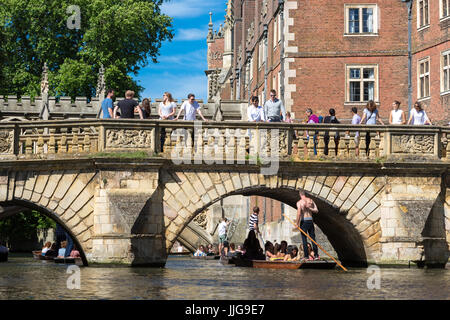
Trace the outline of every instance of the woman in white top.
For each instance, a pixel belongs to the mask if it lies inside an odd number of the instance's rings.
[[[253,122],[258,122],[265,121],[265,117],[263,108],[260,106],[258,106],[259,100],[258,96],[253,96],[251,100],[251,104],[248,108],[247,112],[248,116],[248,121]]]
[[[165,92],[163,96],[163,100],[159,105],[159,111],[158,111],[160,118],[160,120],[173,120],[176,110],[176,104],[173,99],[171,93],[167,92]]]
[[[423,109],[421,103],[417,101],[414,105],[414,109],[411,110],[411,114],[409,119],[408,122],[408,126],[409,124],[418,125],[426,125],[424,124],[432,125],[432,124],[428,117],[426,113]]]
[[[399,109],[401,103],[398,101],[394,101],[393,105],[393,109],[390,114],[389,120],[389,124],[404,124],[406,123],[406,119],[405,114],[403,111],[404,110]]]

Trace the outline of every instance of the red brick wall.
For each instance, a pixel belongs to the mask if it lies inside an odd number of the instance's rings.
[[[224,38],[219,38],[221,39],[217,39],[212,42],[208,43],[208,68],[209,70],[221,68],[223,67],[223,63],[224,43]]]
[[[431,0],[429,3],[429,16],[430,23],[428,27],[419,29],[417,27],[417,1],[414,1],[413,12],[412,32],[413,38],[413,69],[412,83],[413,87],[413,102],[418,99],[418,82],[417,78],[418,70],[418,61],[426,57],[430,57],[430,97],[425,99],[420,100],[433,124],[447,124],[450,119],[450,93],[441,95],[441,56],[444,51],[450,50],[450,19],[441,21],[439,11],[439,2]]]
[[[374,64],[378,65],[378,74],[380,110],[380,116],[384,119],[388,119],[392,103],[395,99],[402,102],[403,108],[407,106],[407,91],[408,87],[407,72],[407,58],[400,56],[395,57],[357,57],[335,58],[319,58],[297,59],[289,65],[297,70],[297,77],[293,79],[296,86],[296,92],[291,94],[294,101],[292,109],[295,114],[296,119],[303,119],[307,108],[312,108],[314,113],[324,116],[328,115],[328,111],[332,106],[336,111],[336,115],[338,119],[351,119],[350,109],[354,106],[358,107],[359,112],[363,110],[365,104],[346,103],[346,64]]]

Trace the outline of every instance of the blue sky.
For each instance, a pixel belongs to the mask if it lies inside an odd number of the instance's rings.
[[[194,93],[197,99],[207,99],[207,79],[204,72],[207,68],[207,48],[206,37],[208,30],[209,12],[213,13],[214,30],[217,30],[224,19],[227,0],[171,0],[164,3],[161,9],[164,13],[173,18],[174,37],[172,42],[163,42],[157,64],[150,62],[148,66],[142,69],[135,78],[145,89],[142,94],[142,98],[150,97],[153,101],[157,98],[161,98],[164,91],[170,91],[175,99],[186,98],[188,93]]]

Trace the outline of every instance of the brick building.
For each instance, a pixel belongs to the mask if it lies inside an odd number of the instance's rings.
[[[339,119],[349,119],[351,107],[356,106],[361,111],[368,100],[375,100],[380,107],[380,113],[383,118],[388,118],[393,100],[401,100],[404,111],[417,99],[422,101],[433,123],[445,123],[449,122],[450,72],[449,0],[372,0],[362,2],[358,0],[318,0],[314,1],[298,0],[228,0],[224,26],[216,33],[212,32],[212,22],[208,39],[208,58],[223,56],[222,66],[208,64],[208,77],[213,69],[218,76],[210,81],[213,85],[209,99],[248,101],[250,95],[258,95],[261,101],[268,99],[269,90],[276,89],[287,108],[299,121],[304,118],[306,108],[311,107],[316,114],[326,115],[330,107],[335,107]],[[411,25],[410,34],[408,28],[409,16]]]
[[[407,111],[416,100],[421,101],[433,124],[447,124],[450,120],[450,0],[314,0],[228,0],[224,26],[214,33],[211,21],[208,37],[208,55],[209,99],[217,100],[248,101],[250,95],[258,95],[260,102],[267,100],[271,89],[275,89],[297,122],[305,118],[306,108],[312,108],[315,114],[326,116],[329,108],[335,107],[338,119],[349,122],[351,108],[357,106],[360,115],[368,100],[374,100],[379,106],[381,118],[388,119],[393,100],[401,101],[403,110]],[[251,203],[271,210],[266,212],[266,222],[281,219],[281,213],[286,210],[280,202],[253,197]],[[223,56],[221,67],[213,58]]]

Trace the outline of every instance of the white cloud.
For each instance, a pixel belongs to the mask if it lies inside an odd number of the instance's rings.
[[[197,17],[206,13],[210,11],[214,12],[223,10],[223,2],[226,0],[172,0],[163,3],[161,7],[162,12],[167,15],[171,17],[178,18],[190,18]]]
[[[207,77],[204,75],[198,75],[196,74],[192,75],[186,74],[182,76],[165,72],[158,75],[156,80],[154,75],[140,79],[142,85],[146,88],[142,94],[142,97],[151,97],[153,102],[156,98],[162,98],[162,94],[166,91],[170,92],[175,99],[186,99],[189,93],[194,93],[197,99],[201,99],[205,100],[207,97]]]
[[[175,36],[174,41],[183,41],[204,40],[206,41],[207,32],[208,32],[207,28],[202,29],[196,28],[192,28],[190,29],[178,29],[178,30]]]
[[[164,55],[160,56],[158,60],[159,60],[160,64],[168,65],[172,66],[197,66],[200,64],[206,68],[207,60],[207,50],[205,49],[189,52],[180,52],[179,54],[171,55]]]

